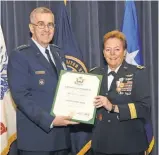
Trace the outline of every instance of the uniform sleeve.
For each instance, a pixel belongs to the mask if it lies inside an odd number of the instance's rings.
[[[131,98],[132,102],[130,103],[125,103],[121,105],[118,105],[119,110],[120,120],[121,121],[132,119],[136,119],[141,118],[145,120],[149,119],[150,115],[150,89],[147,72],[146,69],[138,69],[135,73],[134,78],[132,91]]]
[[[18,109],[23,112],[26,116],[38,126],[44,130],[45,132],[49,132],[51,129],[50,130],[50,125],[55,117],[52,116],[38,105],[39,104],[34,101],[34,98],[31,92],[31,88],[29,86],[29,65],[26,59],[25,58],[24,54],[22,54],[20,53],[24,51],[13,51],[10,56],[9,58],[8,67],[8,81],[12,96]]]

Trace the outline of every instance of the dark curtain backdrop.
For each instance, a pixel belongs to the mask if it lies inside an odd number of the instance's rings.
[[[109,31],[116,29],[121,29],[123,20],[124,8],[124,1],[68,1],[67,6],[68,10],[73,29],[76,39],[83,54],[84,60],[89,69],[96,66],[100,66],[104,65],[102,53],[102,43],[103,35]],[[158,140],[158,117],[157,113],[158,105],[158,47],[158,1],[135,1],[138,16],[138,20],[140,31],[140,35],[142,46],[142,52],[144,61],[144,65],[149,69],[149,77],[151,86],[152,106],[152,116],[153,130],[155,137],[155,147],[151,155],[157,155],[158,148],[157,138]],[[1,23],[6,43],[7,49],[8,54],[10,54],[14,48],[22,44],[26,44],[29,37],[30,37],[29,32],[28,23],[29,25],[29,15],[32,10],[36,7],[41,6],[45,6],[50,8],[54,13],[56,19],[56,15],[59,5],[64,2],[62,1],[1,1]]]

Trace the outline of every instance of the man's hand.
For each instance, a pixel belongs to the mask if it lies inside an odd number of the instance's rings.
[[[80,123],[71,121],[71,118],[73,117],[67,116],[56,116],[54,120],[53,121],[53,126],[62,126],[73,125],[78,124]]]

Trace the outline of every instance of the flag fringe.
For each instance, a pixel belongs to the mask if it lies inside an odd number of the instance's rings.
[[[91,142],[93,141],[90,140],[78,153],[77,155],[85,155],[85,154],[91,147]]]
[[[10,137],[8,140],[8,144],[7,145],[2,152],[1,155],[7,155],[9,151],[11,145],[17,138],[17,134],[16,133],[11,136]]]
[[[154,137],[153,135],[153,137],[150,144],[149,143],[149,147],[147,151],[149,152],[147,153],[151,153],[152,150],[155,142]]]

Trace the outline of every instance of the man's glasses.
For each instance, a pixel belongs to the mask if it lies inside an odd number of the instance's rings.
[[[36,24],[32,23],[31,24],[35,26],[36,26],[40,29],[44,29],[47,25],[47,28],[52,29],[56,28],[55,27],[55,24],[53,23],[48,23],[46,26],[44,22],[40,21]]]

